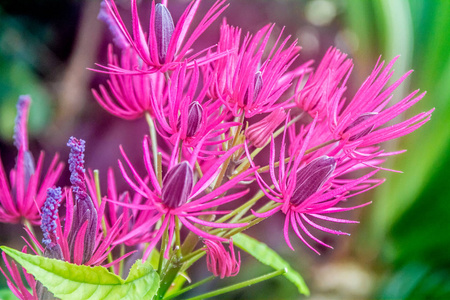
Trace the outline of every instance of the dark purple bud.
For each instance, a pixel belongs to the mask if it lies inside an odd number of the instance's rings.
[[[298,205],[308,198],[313,194],[319,190],[323,185],[330,177],[335,169],[336,165],[336,160],[332,157],[322,156],[317,158],[299,170],[297,172],[296,185],[291,198],[290,202],[294,205]]]
[[[365,113],[361,115],[346,128],[343,132],[344,133],[372,117],[373,116],[377,114],[376,112],[368,112],[370,113]],[[370,133],[373,129],[375,125],[371,125],[360,132],[352,136],[347,140],[352,141],[354,141],[365,136]]]
[[[252,101],[254,102],[257,98],[261,90],[263,85],[262,75],[263,74],[259,71],[255,73],[254,78],[254,85]],[[245,93],[243,101],[244,105],[248,105],[249,89],[247,89],[246,93]]]
[[[161,198],[163,203],[167,206],[171,208],[177,208],[187,203],[193,187],[193,172],[188,162],[185,161],[173,167],[166,175],[163,181]]]
[[[71,137],[67,145],[72,149],[69,156],[69,169],[71,173],[70,180],[72,184],[72,189],[75,195],[75,201],[72,225],[68,237],[68,244],[71,254],[71,261],[74,262],[75,242],[82,226],[87,221],[88,223],[84,238],[84,244],[82,264],[86,263],[91,258],[94,251],[96,234],[97,232],[97,212],[92,200],[86,192],[86,185],[84,171],[84,159],[85,141]]]
[[[172,17],[168,9],[162,4],[159,3],[155,5],[155,31],[159,61],[161,64],[165,63],[166,56],[169,45],[174,29],[174,25]]]
[[[196,100],[189,105],[188,112],[187,129],[186,133],[187,137],[191,137],[195,135],[199,130],[202,124],[203,110],[202,106]]]

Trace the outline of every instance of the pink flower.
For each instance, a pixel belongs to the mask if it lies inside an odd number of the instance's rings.
[[[228,116],[227,110],[221,110],[221,103],[218,101],[206,101],[206,93],[210,82],[209,78],[206,78],[202,89],[197,93],[200,75],[199,69],[196,65],[190,73],[187,69],[187,65],[184,63],[178,66],[173,72],[166,91],[163,95],[155,93],[153,88],[150,98],[157,126],[156,127],[161,136],[168,139],[174,145],[178,140],[182,141],[182,147],[187,151],[195,147],[200,143],[207,144],[209,148],[222,143],[231,137],[221,138],[220,136],[228,131],[230,127],[240,125],[236,122],[224,122]],[[202,148],[200,152],[208,156],[217,154],[215,151]]]
[[[340,203],[351,197],[371,189],[382,183],[382,179],[370,179],[379,169],[372,171],[357,179],[339,179],[338,177],[355,170],[367,167],[358,161],[343,157],[332,157],[324,155],[313,159],[309,156],[304,155],[310,142],[316,121],[315,119],[308,130],[304,130],[293,143],[298,148],[293,150],[294,154],[285,163],[285,134],[283,138],[280,151],[278,173],[275,169],[275,144],[272,138],[270,145],[269,172],[273,187],[266,183],[259,174],[255,172],[258,183],[265,194],[271,200],[281,204],[265,213],[252,212],[259,217],[268,217],[281,210],[286,215],[284,229],[284,237],[289,247],[294,250],[289,239],[289,226],[291,226],[297,236],[311,249],[318,254],[320,253],[312,246],[308,242],[302,234],[301,231],[311,239],[324,246],[331,248],[331,246],[318,239],[308,230],[307,225],[325,232],[340,235],[347,233],[325,227],[317,223],[314,219],[340,223],[356,223],[358,222],[327,216],[330,214],[354,209],[370,203],[349,207],[339,207]],[[250,161],[250,155],[246,146],[247,155]],[[251,161],[252,167],[255,164]],[[381,161],[372,163],[380,163]]]
[[[349,75],[354,67],[351,59],[347,59],[347,55],[340,52],[337,48],[330,47],[315,71],[309,75],[308,79],[304,86],[300,86],[303,84],[300,79],[296,88],[297,93],[295,100],[297,106],[307,112],[313,117],[318,116],[318,120],[322,120],[326,118],[328,113],[329,99],[331,99],[338,89],[338,85],[344,88]]]
[[[236,259],[232,240],[230,240],[229,248],[231,252],[227,252],[222,243],[215,241],[206,239],[204,242],[206,246],[205,250],[207,254],[207,269],[216,276],[220,276],[221,280],[222,278],[235,276],[239,273],[241,261],[240,258],[240,253],[238,253],[238,259]]]
[[[204,58],[198,56],[202,53],[198,53],[188,56],[192,45],[198,38],[222,12],[226,8],[224,0],[220,0],[215,2],[196,27],[187,35],[196,12],[200,4],[200,0],[191,1],[188,6],[175,26],[171,15],[165,4],[155,4],[153,0],[150,17],[149,33],[144,33],[138,14],[136,0],[132,0],[131,3],[133,37],[128,31],[120,16],[117,8],[113,0],[104,0],[109,9],[115,21],[128,42],[143,62],[143,66],[132,71],[113,65],[104,68],[112,72],[125,73],[151,73],[159,71],[163,73],[168,70],[172,70],[181,62],[185,60],[190,62],[195,58],[200,65],[227,54],[220,53]],[[188,67],[194,66],[189,62]],[[209,48],[202,51],[206,52]]]
[[[144,163],[148,173],[149,183],[145,182],[135,170],[122,148],[121,152],[133,175],[134,181],[129,176],[120,160],[119,166],[125,179],[134,190],[149,201],[143,205],[137,205],[122,203],[117,204],[132,208],[154,211],[154,216],[141,226],[132,229],[128,235],[115,243],[123,242],[129,238],[147,234],[153,228],[152,238],[148,242],[150,243],[144,254],[144,260],[148,258],[151,251],[160,240],[167,227],[169,235],[168,245],[172,244],[174,233],[176,218],[189,230],[204,238],[220,241],[225,241],[226,239],[209,234],[203,229],[196,227],[192,223],[215,228],[233,228],[245,226],[245,223],[219,223],[206,221],[196,217],[202,215],[214,215],[227,213],[226,211],[208,210],[240,198],[246,194],[248,190],[220,197],[225,192],[232,188],[240,181],[252,173],[255,169],[250,169],[223,184],[207,194],[201,195],[212,183],[220,172],[222,163],[236,151],[240,146],[233,147],[214,162],[214,163],[195,184],[193,169],[195,160],[201,144],[194,149],[193,154],[189,161],[177,162],[178,155],[177,146],[175,146],[168,166],[168,170],[161,184],[158,180],[152,164],[149,146],[149,140],[146,136],[143,141]],[[164,254],[167,258],[171,247],[167,247]],[[162,223],[160,227],[154,228],[156,224],[160,219]]]
[[[423,98],[425,92],[418,95],[418,89],[400,101],[389,107],[387,106],[391,99],[394,91],[412,71],[409,71],[387,88],[385,86],[394,72],[390,70],[398,57],[395,57],[383,70],[384,62],[378,61],[369,77],[364,82],[348,105],[344,107],[345,98],[342,98],[342,93],[346,89],[342,86],[332,99],[330,99],[329,126],[330,130],[333,134],[334,139],[339,140],[344,144],[345,149],[353,150],[357,147],[367,147],[406,135],[419,128],[429,120],[434,109],[419,114],[399,123],[383,128],[379,128],[401,114]]]
[[[2,164],[0,161],[0,222],[9,223],[20,223],[26,220],[35,225],[40,223],[40,218],[39,209],[45,201],[47,188],[53,186],[58,179],[63,169],[64,164],[58,161],[58,155],[55,155],[47,171],[41,181],[41,175],[43,166],[44,152],[41,152],[38,160],[36,166],[32,155],[28,148],[27,123],[29,108],[31,101],[30,96],[20,96],[17,105],[17,113],[14,137],[15,145],[18,150],[18,154],[15,167],[10,172],[10,186],[9,184]]]
[[[151,97],[152,93],[159,95],[161,100],[165,85],[165,79],[162,73],[157,72],[152,74],[146,74],[134,75],[110,73],[107,83],[109,90],[103,85],[99,85],[99,91],[92,89],[93,95],[101,106],[110,113],[123,119],[130,120],[142,117],[146,112],[153,114],[151,102]],[[124,69],[132,70],[139,67],[143,63],[132,48],[126,48],[121,51],[120,62],[113,52],[111,44],[108,48],[108,60],[109,64],[119,65]]]
[[[229,47],[237,47],[236,51],[223,58],[213,62],[211,72],[214,79],[213,93],[237,116],[244,112],[246,117],[251,117],[257,114],[269,112],[286,104],[289,100],[276,104],[280,97],[290,86],[294,77],[307,70],[305,66],[301,66],[295,73],[288,73],[287,70],[298,56],[299,48],[296,42],[288,43],[290,36],[281,41],[281,33],[277,38],[268,55],[263,58],[274,25],[267,25],[257,32],[254,37],[247,34],[239,48],[237,42],[240,38],[241,31],[234,28],[224,23],[221,29],[221,38],[219,44],[219,49],[225,49]]]
[[[264,146],[268,141],[271,135],[274,131],[282,122],[286,120],[286,114],[283,108],[281,107],[272,112],[267,116],[263,119],[253,124],[246,129],[245,134],[246,137],[255,147],[260,148]]]

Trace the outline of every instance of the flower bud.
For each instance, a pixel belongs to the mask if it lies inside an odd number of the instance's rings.
[[[163,204],[164,204],[170,208],[177,208],[187,203],[193,187],[193,172],[188,162],[187,161],[183,161],[169,170],[165,177],[163,181],[161,196]]]
[[[286,114],[283,108],[280,107],[272,112],[267,116],[258,122],[253,124],[246,129],[245,136],[255,147],[260,148],[264,146],[267,142],[273,132],[280,124],[282,122],[286,119]]]
[[[377,114],[376,112],[368,112],[370,113],[366,113],[362,114],[347,127],[343,132],[344,133],[372,117],[373,116]],[[373,129],[375,125],[371,125],[371,126],[364,129],[361,132],[357,133],[349,138],[347,139],[350,141],[354,141],[359,139],[365,136],[370,133]]]
[[[296,185],[291,197],[290,202],[294,205],[298,205],[308,198],[313,194],[319,190],[323,185],[331,176],[336,166],[336,162],[334,158],[326,156],[322,156],[317,158],[299,170],[297,172]]]
[[[263,74],[259,71],[255,73],[254,78],[254,85],[252,101],[253,102],[256,100],[261,90],[263,85],[262,75]],[[244,96],[243,103],[245,105],[249,104],[248,103],[249,92],[249,88],[248,88]]]
[[[236,258],[232,241],[231,240],[229,246],[230,252],[227,252],[225,248],[222,243],[211,240],[205,240],[204,242],[206,246],[207,264],[207,268],[213,275],[221,278],[234,276],[238,274],[240,269],[240,254],[237,260]]]
[[[161,64],[165,63],[166,56],[168,48],[174,29],[174,25],[172,17],[167,7],[159,3],[155,5],[155,31],[157,46],[159,62]]]
[[[189,105],[188,110],[187,128],[186,135],[187,137],[191,137],[195,135],[199,130],[201,126],[202,122],[203,113],[203,109],[199,102],[195,101],[194,101]]]

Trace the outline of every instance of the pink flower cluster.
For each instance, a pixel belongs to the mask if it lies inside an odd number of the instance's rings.
[[[285,216],[283,235],[289,247],[293,249],[289,236],[290,228],[300,240],[318,254],[317,245],[333,247],[315,236],[320,231],[337,235],[348,234],[334,228],[335,223],[357,223],[334,214],[365,206],[371,202],[347,206],[348,199],[372,189],[385,181],[375,176],[381,169],[385,158],[402,152],[385,152],[381,143],[411,133],[429,120],[433,109],[398,122],[394,119],[422,99],[425,93],[415,91],[396,103],[391,103],[393,92],[411,72],[389,85],[395,59],[388,63],[379,60],[371,73],[353,96],[344,95],[354,63],[336,48],[330,48],[314,71],[311,62],[299,63],[300,46],[292,37],[274,33],[275,24],[268,24],[255,33],[242,34],[242,30],[223,21],[218,41],[199,51],[192,50],[193,44],[227,7],[224,0],[216,1],[203,17],[195,17],[201,0],[191,1],[178,21],[174,22],[166,1],[151,5],[148,32],[141,23],[136,0],[131,0],[132,26],[125,23],[114,0],[103,0],[99,16],[108,26],[114,37],[114,44],[108,47],[108,64],[97,71],[106,73],[109,78],[106,85],[92,91],[100,105],[113,115],[127,120],[145,117],[151,128],[149,136],[142,137],[144,175],[131,163],[130,154],[120,147],[119,169],[131,191],[118,192],[112,169],[108,173],[108,191],[103,199],[90,172],[86,178],[84,167],[84,141],[71,138],[69,142],[72,191],[66,197],[66,226],[63,232],[58,216],[47,207],[56,207],[58,191],[50,190],[42,218],[46,248],[58,245],[62,259],[80,264],[96,265],[102,262],[111,251],[109,247],[124,244],[141,250],[144,261],[150,257],[157,245],[161,245],[161,254],[165,259],[180,258],[194,250],[198,239],[204,240],[209,269],[215,276],[234,276],[239,270],[240,263],[231,244],[229,254],[221,242],[229,242],[232,235],[257,223],[253,221],[279,213]],[[24,119],[27,109],[19,108],[17,136],[19,154],[16,167],[11,172],[12,189],[8,186],[4,171],[0,167],[0,222],[18,222],[24,217],[34,224],[39,224],[35,201],[39,208],[44,204],[46,190],[54,184],[63,167],[54,163],[38,189],[41,158],[36,171],[32,166],[26,143]],[[255,200],[263,202],[265,208],[246,213]],[[244,187],[250,181],[256,181],[255,189]],[[43,253],[46,249],[30,234]],[[257,195],[261,189],[265,196],[260,201]],[[182,230],[189,235],[183,239]]]

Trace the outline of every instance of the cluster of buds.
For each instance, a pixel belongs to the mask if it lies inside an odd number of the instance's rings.
[[[308,247],[318,254],[317,245],[333,248],[316,236],[318,231],[339,235],[348,234],[332,227],[339,223],[358,223],[332,214],[351,210],[370,204],[342,205],[349,199],[374,188],[385,181],[375,176],[387,157],[401,152],[386,153],[380,143],[411,133],[429,120],[433,110],[420,113],[399,123],[386,125],[424,97],[416,91],[390,106],[391,95],[410,73],[388,85],[396,58],[386,65],[384,61],[378,61],[372,72],[349,101],[343,96],[354,63],[337,49],[331,47],[314,71],[311,62],[297,63],[301,47],[289,36],[275,35],[275,24],[268,24],[252,35],[223,21],[217,45],[193,52],[192,45],[226,8],[225,0],[216,1],[198,23],[193,24],[201,0],[192,0],[176,23],[173,19],[166,1],[151,5],[148,32],[144,31],[139,17],[137,0],[131,0],[132,32],[128,29],[114,0],[103,0],[98,18],[106,23],[115,39],[108,49],[108,64],[97,70],[110,76],[106,85],[93,90],[93,94],[103,108],[117,117],[129,120],[145,117],[150,127],[149,136],[140,137],[146,174],[141,175],[124,149],[120,146],[119,170],[134,196],[128,191],[118,192],[111,170],[108,174],[108,193],[103,200],[91,176],[86,177],[84,166],[84,141],[72,137],[67,145],[71,148],[69,163],[71,190],[66,197],[66,229],[62,231],[57,211],[61,196],[61,190],[49,189],[45,205],[41,195],[36,201],[42,207],[42,225],[45,248],[38,246],[44,255],[79,264],[95,265],[103,262],[113,246],[126,244],[139,250],[145,262],[160,244],[160,266],[180,270],[185,258],[198,250],[207,255],[208,269],[217,277],[235,276],[239,271],[240,257],[236,259],[231,237],[277,212],[285,215],[283,235],[288,246],[294,250],[289,237],[290,229]],[[36,191],[37,183],[33,176],[40,171],[41,159],[35,172],[26,144],[22,123],[27,109],[19,109],[16,139],[19,151],[16,169],[12,174],[15,198],[7,192],[4,171],[0,169],[1,198],[0,221],[15,222],[26,216],[37,225],[36,214],[24,197],[24,191],[29,198]],[[39,190],[52,186],[61,170],[52,165],[50,175]],[[246,182],[257,181],[257,188],[246,188]],[[174,278],[163,277],[161,281],[170,285]],[[252,209],[257,201],[265,203],[258,209]],[[230,252],[226,251],[222,244],[230,242]],[[204,240],[205,247],[198,247],[199,240]],[[266,148],[268,155],[257,155]],[[103,214],[108,205],[108,215]]]

